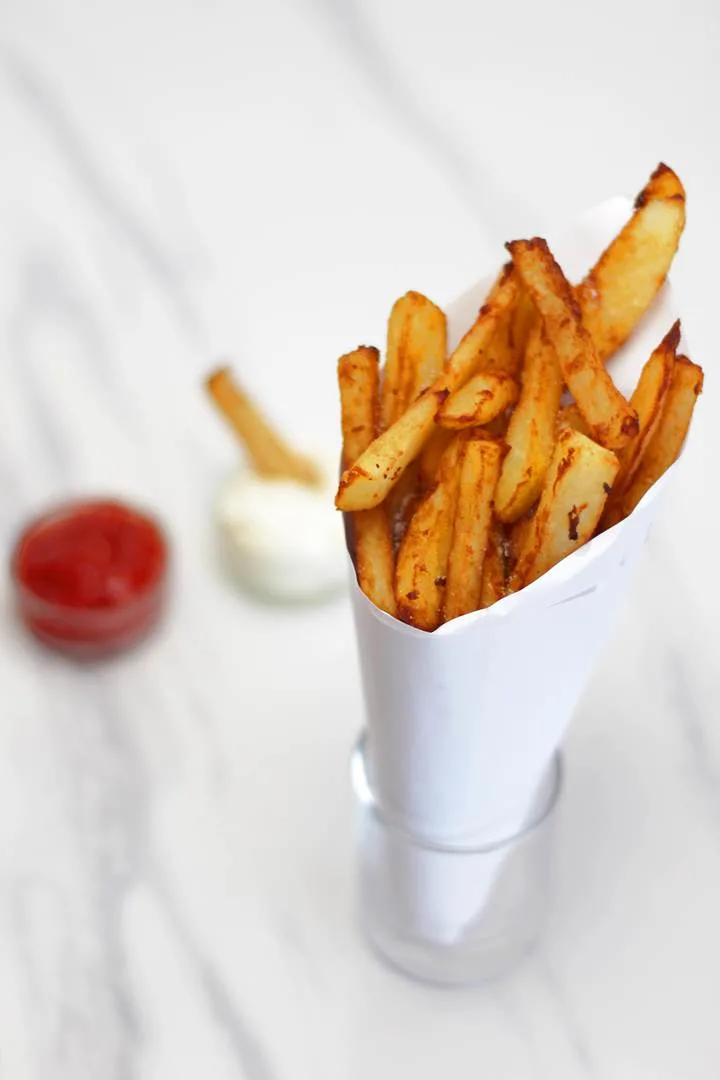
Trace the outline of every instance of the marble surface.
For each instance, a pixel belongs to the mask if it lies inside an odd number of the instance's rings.
[[[4,0],[0,12],[0,530],[4,555],[26,514],[61,493],[106,490],[150,501],[163,513],[175,537],[177,598],[164,633],[140,651],[104,668],[78,669],[37,650],[17,631],[3,586],[0,631],[0,1071],[1,1080],[429,1080],[441,1074],[457,1080],[707,1080],[720,1076],[720,749],[716,557],[718,444],[716,252],[720,239],[716,199],[720,153],[712,102],[720,86],[720,13],[713,0],[609,2],[589,9],[560,0],[499,6],[414,0],[126,0]],[[561,813],[557,900],[541,947],[520,971],[502,983],[467,993],[440,993],[408,983],[381,968],[358,940],[352,914],[352,809],[346,774],[349,747],[362,721],[357,669],[347,600],[310,611],[262,608],[228,590],[214,566],[206,506],[234,451],[199,392],[200,376],[218,355],[232,355],[247,382],[298,439],[336,439],[335,357],[361,340],[378,341],[391,300],[410,286],[449,299],[499,257],[500,241],[572,216],[610,194],[636,190],[661,157],[679,169],[689,190],[689,224],[675,276],[694,350],[708,374],[698,433],[614,637],[578,712],[568,743],[568,785]]]

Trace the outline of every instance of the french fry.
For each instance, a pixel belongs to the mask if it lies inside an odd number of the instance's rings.
[[[382,502],[410,463],[417,457],[435,428],[436,414],[446,398],[472,376],[491,340],[501,314],[512,304],[517,292],[516,279],[509,266],[504,268],[487,301],[481,309],[476,320],[447,361],[443,370],[431,387],[424,391],[391,426],[377,438],[350,468],[346,469],[341,478],[335,502],[337,508],[344,511],[367,509]]]
[[[491,528],[483,566],[480,602],[480,608],[487,608],[499,600],[505,595],[506,579],[505,550],[506,540],[502,525],[494,518]]]
[[[321,480],[320,471],[312,460],[292,450],[273,429],[249,397],[234,380],[228,368],[224,367],[214,371],[206,378],[206,388],[214,403],[245,447],[255,471],[262,476],[285,478],[310,486],[318,486]]]
[[[560,408],[557,417],[557,425],[556,429],[558,433],[565,428],[570,428],[590,437],[590,431],[576,403],[571,401],[570,403]]]
[[[517,382],[508,375],[492,372],[480,372],[475,375],[463,386],[449,397],[440,408],[437,419],[440,426],[455,429],[487,424],[517,400],[519,390]]]
[[[639,431],[619,453],[620,467],[603,515],[602,527],[607,528],[621,519],[623,515],[622,504],[624,494],[632,481],[646,447],[651,440],[661,418],[664,402],[671,382],[677,348],[680,337],[680,323],[677,321],[645,364],[630,402],[638,415]]]
[[[462,441],[458,463],[459,483],[452,538],[448,561],[443,620],[447,621],[477,609],[481,602],[484,563],[492,520],[494,494],[504,449],[499,443],[471,436]]]
[[[659,423],[640,460],[635,475],[624,496],[622,503],[622,517],[627,516],[637,505],[648,490],[667,470],[677,458],[681,450],[688,431],[697,399],[702,391],[704,378],[702,368],[684,356],[677,356]]]
[[[576,431],[567,429],[560,434],[546,478],[538,507],[523,536],[511,582],[512,592],[528,585],[590,539],[595,531],[619,467],[617,456]]]
[[[338,362],[338,379],[340,391],[343,440],[343,462],[355,460],[373,439],[376,431],[378,396],[378,352],[375,348],[360,347],[352,353],[342,356]],[[355,565],[358,581],[363,591],[374,604],[391,615],[396,615],[394,587],[394,554],[388,519],[385,508],[381,506],[352,515]]]
[[[440,461],[444,452],[456,435],[453,431],[438,427],[431,434],[422,451],[419,459],[420,477],[421,485],[428,490],[436,481]]]
[[[425,488],[420,476],[420,461],[416,458],[405,471],[390,492],[382,505],[386,510],[390,523],[394,546],[397,551],[422,492]]]
[[[498,327],[487,351],[481,360],[480,369],[484,372],[502,373],[516,378],[521,371],[526,346],[533,323],[538,317],[534,303],[523,289],[518,287],[517,294],[512,305],[500,319]]]
[[[437,484],[418,506],[411,520],[398,554],[396,573],[396,596],[399,617],[417,628],[429,631],[435,630],[441,621],[459,480],[458,460],[460,445],[458,437],[447,447],[441,460]]]
[[[615,385],[596,353],[592,339],[582,324],[580,310],[571,288],[544,240],[537,238],[527,241],[516,241],[507,245],[525,287],[532,297],[544,322],[548,338],[554,347],[563,377],[596,441],[610,449],[621,449],[636,432],[638,427],[637,415]]]
[[[670,168],[661,164],[652,175],[647,185],[636,199],[635,210],[631,218],[605,251],[575,292],[581,311],[583,324],[593,340],[598,357],[604,361],[626,340],[649,306],[665,280],[680,241],[685,223],[685,191],[678,177]]]
[[[547,469],[553,452],[556,418],[562,391],[562,379],[555,352],[548,340],[542,322],[535,325],[527,345],[520,397],[509,422],[505,438],[509,451],[503,462],[495,499],[495,511],[501,522],[508,524],[520,519],[539,497]]]
[[[446,318],[442,310],[421,294],[410,291],[393,305],[388,325],[387,350],[381,389],[381,431],[390,427],[421,392],[431,386],[440,373],[446,358],[447,340]]]

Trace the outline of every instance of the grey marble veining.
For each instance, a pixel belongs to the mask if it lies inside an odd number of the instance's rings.
[[[463,1],[295,0],[81,4],[7,0],[0,30],[0,126],[5,134],[0,193],[0,532],[6,554],[24,517],[48,500],[76,491],[114,490],[158,507],[174,541],[174,603],[164,631],[136,653],[107,666],[77,668],[33,647],[17,629],[6,584],[0,590],[0,1072],[1,1080],[428,1080],[442,1074],[461,1080],[714,1080],[720,1058],[715,1009],[720,983],[720,741],[718,707],[714,477],[717,450],[713,251],[720,239],[713,184],[720,153],[707,131],[720,17],[710,0],[690,0],[680,15],[611,0],[591,26],[563,0],[488,12]],[[664,521],[658,522],[617,631],[580,708],[570,736],[554,909],[540,949],[510,980],[465,994],[441,994],[405,982],[382,968],[359,941],[352,912],[352,809],[346,776],[348,753],[362,716],[352,627],[345,600],[312,610],[263,609],[229,589],[215,566],[208,510],[214,486],[232,462],[233,447],[202,399],[199,380],[218,354],[231,354],[248,383],[297,437],[337,438],[334,357],[358,338],[381,334],[385,312],[398,292],[418,286],[444,302],[497,259],[508,229],[539,229],[619,190],[633,190],[661,156],[673,160],[689,187],[690,223],[675,273],[695,354],[708,371],[701,432]],[[672,56],[673,83],[658,80],[658,56]]]

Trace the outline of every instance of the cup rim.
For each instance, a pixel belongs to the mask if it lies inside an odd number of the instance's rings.
[[[367,732],[363,729],[356,740],[351,753],[350,764],[351,784],[356,797],[361,806],[374,817],[385,830],[398,836],[407,844],[425,850],[448,854],[465,855],[488,854],[519,843],[538,830],[555,811],[564,787],[564,756],[561,749],[555,750],[549,765],[551,771],[547,794],[539,807],[519,830],[492,840],[479,843],[463,841],[442,841],[422,835],[393,820],[379,805],[369,782],[366,765]]]

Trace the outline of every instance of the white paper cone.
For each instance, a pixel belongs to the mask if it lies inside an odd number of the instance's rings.
[[[369,780],[380,806],[404,828],[437,841],[466,841],[488,830],[504,835],[520,824],[607,639],[630,574],[638,558],[673,469],[653,487],[628,519],[591,541],[529,587],[484,610],[452,621],[431,634],[412,628],[376,609],[354,582],[352,593],[367,716]],[[632,204],[622,197],[600,205],[559,238],[549,237],[550,245],[570,280],[579,280],[631,214]],[[646,360],[678,316],[670,287],[666,285],[628,344],[611,362],[612,377],[629,397]],[[492,274],[447,308],[451,348],[470,326],[493,281]]]

